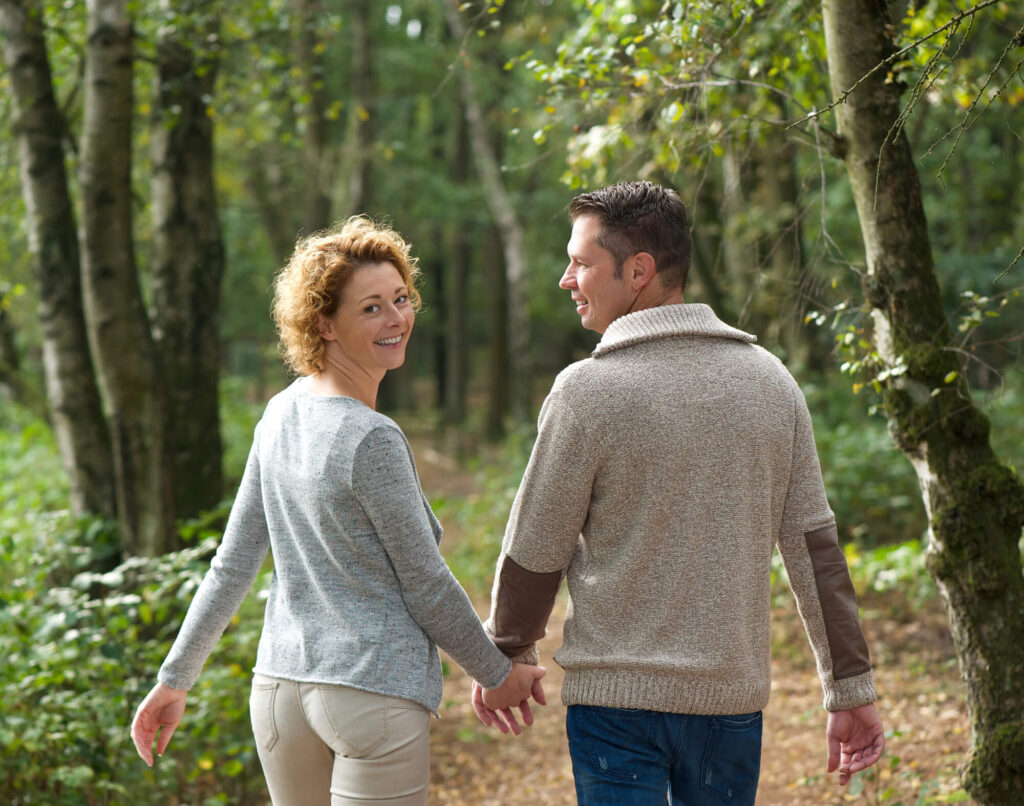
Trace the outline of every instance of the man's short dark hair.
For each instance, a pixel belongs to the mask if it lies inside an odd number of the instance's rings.
[[[620,276],[624,259],[640,252],[647,252],[654,258],[656,270],[664,286],[684,288],[691,259],[691,239],[685,205],[676,192],[648,181],[636,181],[616,184],[579,195],[569,205],[570,221],[575,222],[579,217],[591,215],[598,217],[601,223],[601,230],[597,240],[598,244],[612,253],[617,262],[616,277]]]

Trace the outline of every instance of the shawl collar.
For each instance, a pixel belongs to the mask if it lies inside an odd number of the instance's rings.
[[[709,306],[700,303],[667,305],[646,309],[621,316],[610,324],[591,356],[598,357],[616,349],[662,338],[686,336],[733,339],[750,343],[757,341],[755,336],[725,324],[715,314]]]

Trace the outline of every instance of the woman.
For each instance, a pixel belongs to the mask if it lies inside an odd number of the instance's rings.
[[[131,734],[141,757],[151,766],[153,740],[162,726],[158,750],[162,754],[184,713],[186,693],[252,584],[270,548],[275,565],[254,672],[250,709],[258,750],[273,802],[279,806],[298,804],[426,804],[429,714],[438,712],[442,681],[436,643],[503,702],[524,704],[544,669],[511,663],[488,639],[470,602],[437,551],[441,529],[421,491],[408,442],[396,424],[373,409],[384,372],[402,365],[419,300],[415,285],[418,271],[407,244],[394,231],[357,216],[336,230],[302,240],[276,280],[274,314],[286,362],[300,377],[270,401],[261,419],[222,542],[151,691],[136,713]]]

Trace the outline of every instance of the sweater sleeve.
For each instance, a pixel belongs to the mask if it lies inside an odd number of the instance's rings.
[[[803,396],[794,384],[795,423],[792,467],[779,541],[779,546],[799,611],[815,657],[824,696],[823,705],[829,711],[843,710],[872,702],[876,699],[867,645],[859,624],[858,607],[846,560],[838,541],[837,528],[825,494],[808,410]]]
[[[269,534],[263,508],[258,452],[259,429],[258,425],[240,486],[230,513],[222,541],[200,586],[190,605],[180,631],[158,674],[158,679],[171,688],[187,690],[195,684],[208,657],[255,581],[269,548]]]
[[[489,639],[469,599],[440,554],[431,524],[432,515],[421,491],[408,444],[401,433],[391,426],[381,426],[370,432],[359,445],[353,462],[352,487],[361,505],[372,523],[394,569],[409,613],[427,636],[443,649],[471,676],[486,688],[496,687],[506,680],[512,665]]]
[[[537,663],[536,643],[543,635],[561,582],[575,553],[589,508],[595,468],[591,453],[595,448],[583,433],[572,411],[559,392],[553,391],[545,401],[540,414],[537,439],[511,511],[498,563],[492,595],[491,616],[485,625],[497,644],[513,660]]]

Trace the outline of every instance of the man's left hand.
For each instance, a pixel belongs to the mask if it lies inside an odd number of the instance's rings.
[[[882,754],[885,743],[882,725],[874,703],[842,711],[829,712],[826,732],[827,748],[827,771],[831,773],[839,768],[839,785],[846,786],[853,774],[869,767],[878,761]]]

